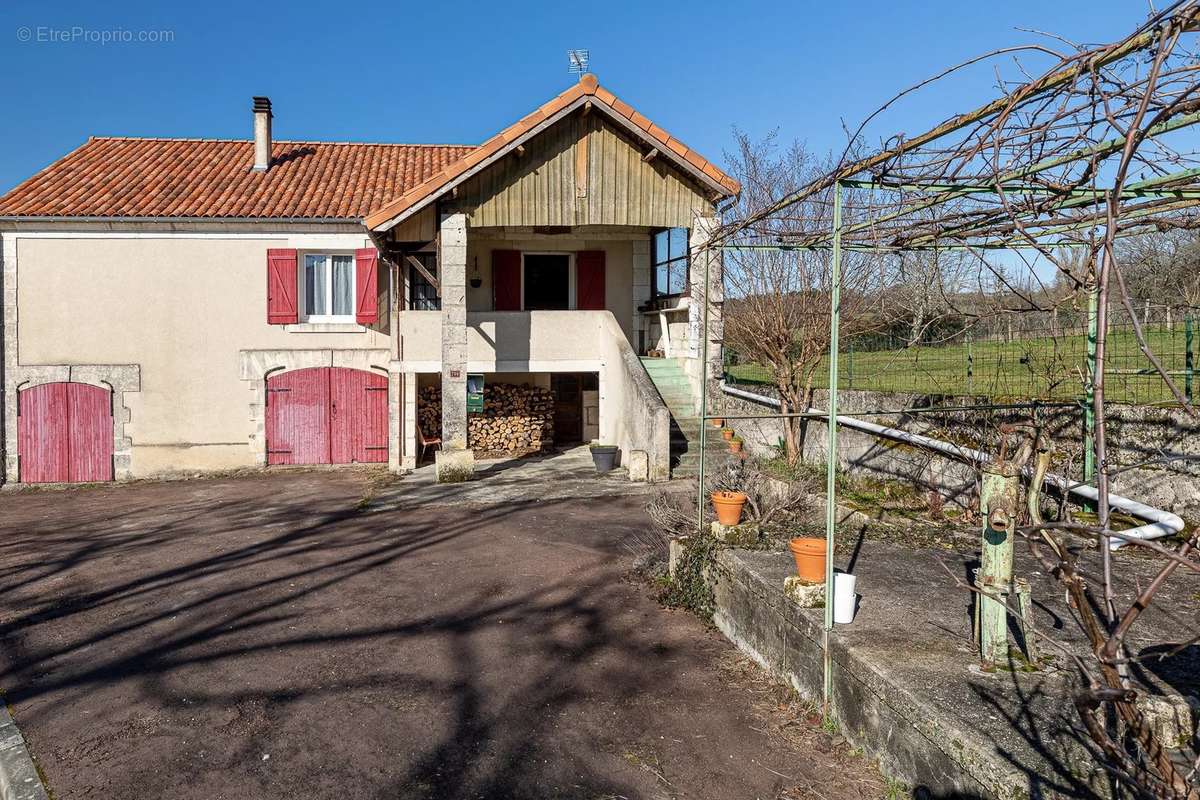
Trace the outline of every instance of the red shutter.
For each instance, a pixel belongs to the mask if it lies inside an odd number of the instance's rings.
[[[580,310],[604,310],[606,306],[605,283],[605,251],[583,251],[576,254],[577,289],[577,299],[576,308]]]
[[[298,322],[298,310],[297,293],[298,271],[297,251],[293,249],[267,249],[267,320],[269,324],[292,324]]]
[[[492,250],[494,311],[517,311],[521,309],[521,256],[519,251],[511,250]]]
[[[356,280],[357,303],[356,308],[356,321],[360,324],[368,325],[376,323],[378,316],[378,280],[377,276],[378,254],[374,247],[355,250]]]

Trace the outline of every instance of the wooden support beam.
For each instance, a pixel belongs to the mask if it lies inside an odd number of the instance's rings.
[[[575,181],[577,198],[586,198],[588,193],[589,136],[585,126],[580,125],[581,133],[575,147]]]
[[[515,152],[518,158],[525,156],[526,148],[522,143],[515,148]]]
[[[646,163],[649,163],[655,159],[659,154],[658,148],[652,148],[651,150],[642,156],[641,160]]]
[[[584,103],[582,110],[582,115],[585,117],[589,115],[592,109],[592,102],[593,101],[589,100]]]
[[[405,261],[419,272],[434,289],[440,293],[440,285],[437,279],[431,274],[420,260],[409,254],[405,254]]]

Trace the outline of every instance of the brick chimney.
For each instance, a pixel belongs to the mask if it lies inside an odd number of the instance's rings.
[[[254,128],[254,161],[253,170],[266,172],[270,166],[272,143],[272,112],[269,98],[255,96],[253,100]]]

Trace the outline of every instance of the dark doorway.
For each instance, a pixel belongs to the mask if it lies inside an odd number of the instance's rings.
[[[537,310],[565,310],[571,307],[570,257],[566,254],[524,254],[524,309],[528,311]]]
[[[566,444],[577,443],[582,440],[582,395],[581,376],[573,373],[557,373],[551,375],[551,386],[555,399],[554,423],[556,444]]]

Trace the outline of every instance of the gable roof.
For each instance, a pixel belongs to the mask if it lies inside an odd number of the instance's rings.
[[[479,146],[296,141],[273,141],[270,170],[253,171],[253,140],[92,137],[86,143],[0,197],[0,218],[293,219],[364,222],[369,228],[385,230],[434,201],[441,194],[502,157],[505,153],[588,102],[632,135],[642,139],[683,172],[721,197],[739,193],[739,183],[601,86],[594,75],[586,74],[572,87]]]
[[[415,213],[442,194],[500,158],[512,149],[585,103],[589,103],[619,123],[632,134],[647,141],[684,171],[724,198],[740,193],[740,184],[706,159],[599,85],[596,77],[591,73],[582,75],[578,83],[440,171],[368,214],[364,222],[371,229],[386,230]]]
[[[253,171],[253,140],[234,140],[95,137],[0,198],[0,217],[74,217],[312,219],[359,221],[377,206],[419,184],[475,149],[471,146],[274,141],[269,171]]]

